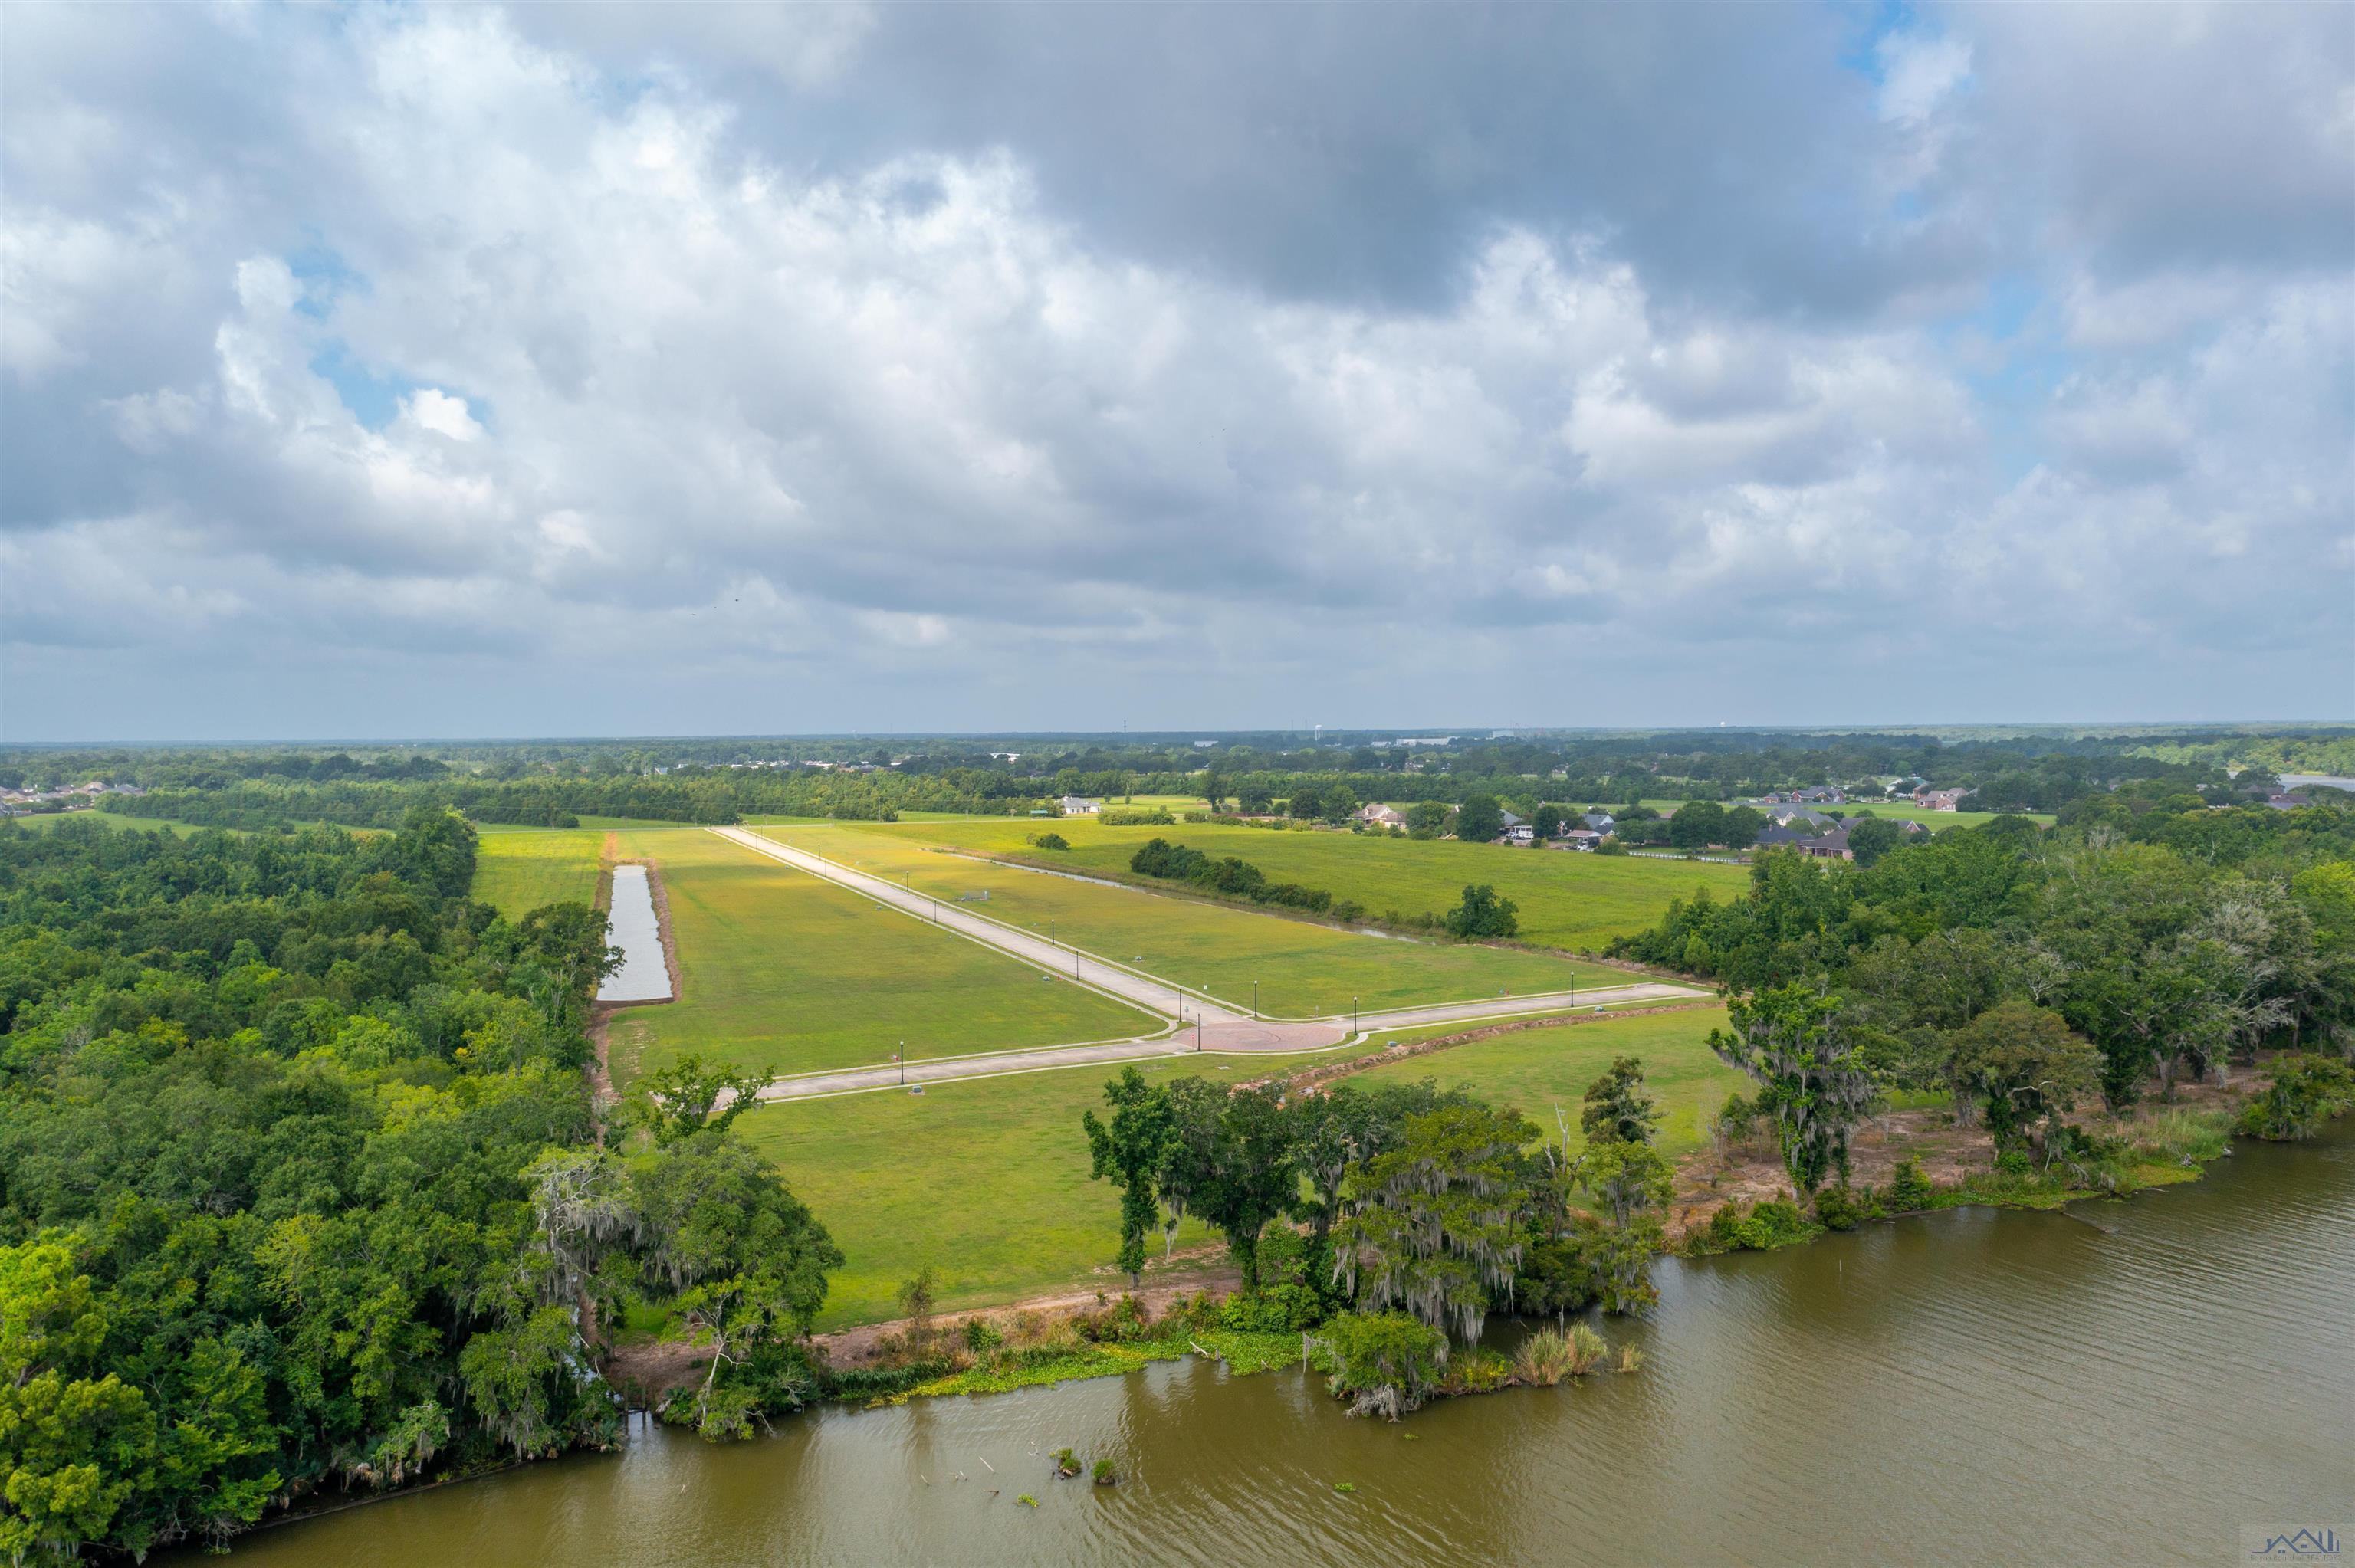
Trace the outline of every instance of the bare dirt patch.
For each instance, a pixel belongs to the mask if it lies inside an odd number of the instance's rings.
[[[932,1320],[935,1330],[961,1330],[967,1319],[993,1320],[1028,1313],[1053,1320],[1095,1311],[1124,1296],[1133,1296],[1151,1316],[1161,1316],[1175,1299],[1200,1291],[1231,1292],[1240,1287],[1240,1273],[1223,1261],[1226,1248],[1216,1243],[1178,1252],[1167,1262],[1149,1261],[1146,1277],[1153,1282],[1132,1291],[1123,1272],[1110,1267],[1097,1271],[1106,1277],[1104,1285],[1040,1296],[994,1307],[935,1314]],[[813,1341],[837,1368],[857,1367],[876,1361],[879,1341],[903,1335],[911,1325],[903,1319],[856,1327],[813,1337]]]

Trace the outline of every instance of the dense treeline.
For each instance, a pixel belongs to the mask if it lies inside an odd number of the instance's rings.
[[[551,906],[513,921],[468,900],[474,833],[458,816],[420,810],[391,833],[361,839],[327,827],[282,834],[167,836],[68,821],[45,833],[0,825],[0,1547],[15,1563],[70,1561],[89,1543],[135,1552],[186,1537],[218,1541],[323,1485],[395,1485],[418,1475],[613,1440],[622,1411],[595,1368],[602,1325],[631,1301],[663,1303],[732,1352],[676,1414],[723,1433],[801,1395],[810,1379],[795,1348],[837,1259],[820,1227],[694,1095],[671,1095],[629,1127],[602,1123],[583,1071],[589,996],[609,963],[602,917],[583,906]]]
[[[2246,731],[1817,733],[1715,731],[1452,737],[1445,746],[1408,746],[1380,736],[1231,736],[1204,747],[1178,736],[867,737],[407,744],[379,747],[16,748],[0,753],[0,787],[66,788],[96,779],[155,792],[134,810],[227,827],[299,820],[389,828],[414,804],[456,805],[479,821],[539,822],[593,813],[702,822],[770,811],[875,819],[901,810],[1019,812],[1060,795],[1214,794],[1252,810],[1336,818],[1366,800],[1455,802],[1473,794],[1495,796],[1524,816],[1544,800],[1622,804],[1646,799],[1719,800],[1800,787],[1897,778],[1974,791],[1980,809],[2051,811],[2120,785],[2150,780],[2211,794],[2270,789],[2277,768],[2345,773],[2355,752],[2355,733],[2330,727]]]
[[[1753,1040],[1806,1038],[1814,1063],[1842,1059],[1878,1086],[1953,1089],[1964,1107],[1983,1102],[2002,1134],[2024,1106],[2040,1129],[2051,1083],[2094,1091],[2114,1109],[2268,1048],[2355,1055],[2355,810],[2339,807],[2211,809],[2198,796],[2127,791],[2080,801],[2050,831],[2015,818],[1892,849],[1868,869],[1769,852],[1753,865],[1749,893],[1725,903],[1702,895],[1674,905],[1656,927],[1616,945],[1623,955],[1709,977],[1756,996]]]

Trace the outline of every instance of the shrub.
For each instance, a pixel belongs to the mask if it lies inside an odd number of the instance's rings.
[[[1909,1156],[1898,1162],[1886,1193],[1885,1205],[1889,1213],[1902,1213],[1916,1211],[1928,1206],[1934,1190],[1933,1185],[1923,1174],[1918,1158]]]
[[[2266,1087],[2250,1099],[2235,1126],[2237,1132],[2274,1142],[2311,1139],[2325,1122],[2355,1107],[2355,1071],[2343,1062],[2318,1054],[2299,1054],[2278,1057],[2265,1068]]]
[[[1443,1393],[1453,1394],[1490,1393],[1504,1387],[1512,1380],[1515,1369],[1514,1362],[1498,1353],[1474,1348],[1465,1351],[1453,1358],[1440,1386]]]
[[[1732,1202],[1716,1212],[1707,1228],[1689,1242],[1689,1250],[1703,1254],[1743,1250],[1768,1250],[1810,1238],[1822,1227],[1810,1223],[1793,1202],[1782,1198],[1760,1202],[1745,1214]]]
[[[1028,836],[1028,842],[1038,848],[1046,850],[1063,851],[1071,847],[1068,841],[1058,832],[1050,832]]]
[[[1099,821],[1107,825],[1171,825],[1176,820],[1166,808],[1104,807],[1099,814]]]
[[[1511,900],[1500,897],[1490,885],[1465,885],[1460,904],[1445,916],[1445,927],[1451,935],[1462,939],[1512,937],[1518,930],[1518,907]]]
[[[1403,1312],[1348,1313],[1332,1319],[1312,1348],[1318,1368],[1327,1373],[1328,1393],[1350,1399],[1350,1414],[1380,1414],[1391,1419],[1418,1407],[1436,1386],[1447,1359],[1444,1335]]]
[[[1817,1221],[1831,1230],[1840,1232],[1852,1230],[1870,1215],[1867,1202],[1862,1201],[1844,1183],[1822,1188],[1815,1194],[1814,1208]]]
[[[1247,1332],[1296,1332],[1315,1328],[1327,1317],[1327,1304],[1316,1290],[1300,1283],[1281,1283],[1263,1287],[1255,1296],[1236,1295],[1230,1297],[1220,1315],[1221,1328]]]
[[[967,1319],[964,1326],[964,1336],[967,1349],[978,1354],[998,1348],[1004,1341],[1004,1334],[986,1320],[978,1317]]]
[[[1600,1335],[1591,1327],[1583,1323],[1572,1325],[1566,1333],[1541,1329],[1523,1341],[1515,1359],[1514,1372],[1520,1382],[1538,1386],[1552,1386],[1566,1377],[1583,1376],[1599,1365],[1609,1349]]]
[[[1117,1478],[1113,1463],[1108,1459],[1098,1459],[1092,1467],[1092,1478],[1095,1485],[1109,1486],[1115,1484]]]
[[[1623,1374],[1631,1374],[1639,1371],[1644,1363],[1644,1354],[1632,1344],[1622,1345],[1616,1372]]]
[[[1056,1450],[1052,1456],[1058,1478],[1068,1478],[1078,1474],[1082,1466],[1073,1449],[1067,1446]]]

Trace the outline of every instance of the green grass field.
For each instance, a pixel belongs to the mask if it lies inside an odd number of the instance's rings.
[[[1355,1082],[1432,1078],[1444,1086],[1462,1085],[1492,1103],[1514,1105],[1549,1134],[1554,1132],[1556,1107],[1565,1114],[1575,1138],[1582,1093],[1617,1054],[1635,1055],[1644,1062],[1649,1091],[1661,1106],[1658,1145],[1672,1157],[1689,1152],[1706,1142],[1705,1123],[1721,1108],[1729,1094],[1750,1089],[1746,1077],[1721,1062],[1703,1044],[1710,1030],[1726,1023],[1724,1008],[1715,1007],[1511,1033],[1370,1069]]]
[[[671,828],[622,833],[623,856],[651,859],[661,868],[683,980],[681,997],[671,1003],[621,1010],[611,1023],[609,1061],[618,1086],[686,1051],[788,1074],[886,1062],[905,1040],[911,1059],[1137,1035],[1161,1027],[1152,1015],[1066,981],[1042,980],[1038,970],[990,948],[929,926],[695,828]]]
[[[603,832],[586,828],[572,830],[528,830],[485,828],[479,833],[471,897],[494,906],[511,918],[552,903],[569,901],[593,905],[598,892]]]
[[[1233,1003],[1249,1006],[1256,980],[1263,1013],[1279,1018],[1346,1014],[1355,1000],[1365,1010],[1508,994],[1530,994],[1624,980],[1623,973],[1545,954],[1444,942],[1395,940],[1227,905],[1049,875],[934,852],[924,845],[957,825],[847,825],[763,829],[770,836],[948,900],[986,890],[990,900],[964,907],[1044,935],[1051,918],[1057,939]],[[1150,835],[1154,829],[1094,828],[1098,835]],[[1025,829],[995,824],[1018,846]]]
[[[8,817],[7,821],[29,831],[46,831],[63,821],[93,821],[115,831],[167,832],[178,837],[186,838],[204,830],[197,826],[167,820],[141,818],[116,812],[90,810],[68,812],[29,814]]]
[[[846,1255],[818,1327],[828,1330],[897,1317],[896,1288],[928,1263],[939,1270],[943,1308],[996,1305],[1069,1288],[1120,1289],[1126,1280],[1110,1267],[1117,1246],[1118,1194],[1092,1180],[1079,1118],[1083,1109],[1102,1109],[1102,1087],[1119,1069],[1100,1065],[933,1085],[921,1097],[889,1091],[762,1107],[736,1124],[826,1224]],[[1581,1094],[1617,1054],[1642,1056],[1653,1092],[1664,1104],[1663,1149],[1679,1154],[1700,1142],[1700,1123],[1742,1079],[1717,1062],[1702,1042],[1724,1012],[1715,1008],[1511,1033],[1385,1066],[1361,1077],[1433,1078],[1518,1107],[1549,1130],[1557,1101],[1575,1124]],[[1135,1064],[1152,1082],[1189,1075],[1238,1082],[1334,1057],[1209,1054]],[[1190,1221],[1178,1237],[1181,1249],[1216,1239]]]
[[[1109,1266],[1117,1249],[1118,1196],[1106,1183],[1092,1181],[1080,1117],[1084,1109],[1103,1110],[1102,1089],[1119,1068],[1100,1065],[932,1085],[922,1097],[887,1091],[762,1107],[735,1124],[758,1149],[778,1162],[788,1184],[826,1224],[847,1261],[833,1279],[821,1329],[892,1319],[898,1286],[928,1263],[937,1267],[943,1308],[992,1305],[1088,1284],[1117,1291],[1126,1277],[1090,1272]],[[1239,1082],[1307,1058],[1215,1055],[1154,1059],[1135,1065],[1156,1082],[1188,1074]],[[1179,1246],[1198,1245],[1214,1237],[1191,1222],[1180,1232]]]
[[[1082,818],[1049,824],[1010,820],[956,823],[858,824],[843,831],[923,844],[943,844],[1092,874],[1123,873],[1137,844],[1159,835],[1215,854],[1240,856],[1275,880],[1295,882],[1358,901],[1378,915],[1392,911],[1407,916],[1452,908],[1468,883],[1488,883],[1518,906],[1521,940],[1572,950],[1599,950],[1613,938],[1653,925],[1671,900],[1706,885],[1721,899],[1746,887],[1748,872],[1741,867],[1327,832],[1278,831],[1204,823],[1161,827],[1109,827]],[[1038,851],[1024,840],[1050,826],[1073,845],[1069,852]]]

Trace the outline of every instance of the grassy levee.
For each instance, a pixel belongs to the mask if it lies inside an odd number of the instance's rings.
[[[597,895],[603,832],[586,828],[568,830],[520,830],[485,827],[479,832],[471,895],[512,917],[555,902],[593,903]]]
[[[922,1096],[889,1091],[767,1105],[740,1119],[736,1127],[779,1165],[790,1187],[827,1226],[847,1260],[833,1278],[820,1329],[894,1319],[898,1287],[929,1262],[939,1271],[942,1307],[997,1305],[1066,1288],[1119,1289],[1126,1277],[1106,1271],[1118,1247],[1118,1194],[1092,1180],[1080,1118],[1084,1109],[1104,1110],[1102,1089],[1121,1067],[1097,1065],[931,1085]],[[1188,1074],[1240,1081],[1308,1057],[1213,1055],[1151,1059],[1134,1065],[1155,1083]],[[1190,1221],[1178,1235],[1180,1248],[1215,1239]]]
[[[1599,950],[1613,938],[1655,924],[1671,900],[1707,885],[1721,899],[1746,887],[1747,869],[1725,864],[1673,862],[1332,832],[1278,831],[1207,823],[1159,827],[1106,826],[1083,818],[1048,822],[1014,820],[954,823],[862,824],[849,831],[927,844],[944,844],[1092,874],[1124,874],[1137,845],[1158,835],[1214,854],[1239,856],[1274,879],[1327,890],[1337,899],[1355,899],[1376,915],[1444,913],[1458,902],[1466,884],[1487,883],[1518,906],[1521,940],[1572,950]],[[1026,837],[1050,829],[1072,845],[1069,851],[1039,851]]]
[[[904,1039],[911,1059],[1129,1036],[1153,1032],[1160,1019],[1068,981],[1042,980],[1039,971],[980,944],[945,932],[695,828],[672,828],[623,832],[623,854],[654,861],[660,867],[682,979],[681,996],[672,1003],[623,1010],[611,1022],[609,1061],[618,1086],[688,1051],[785,1075],[888,1061]]]
[[[1348,1014],[1354,998],[1363,1010],[1550,991],[1627,980],[1624,972],[1538,953],[1443,942],[1397,940],[1232,906],[1060,877],[939,853],[925,846],[943,824],[916,824],[913,830],[847,825],[765,829],[771,836],[949,902],[985,890],[990,898],[963,907],[1044,936],[1052,919],[1055,938],[1235,1005],[1249,1006],[1256,980],[1262,1012],[1277,1018]]]
[[[939,1271],[944,1308],[996,1305],[1070,1288],[1121,1289],[1126,1279],[1111,1268],[1118,1236],[1118,1194],[1090,1177],[1080,1113],[1103,1108],[1102,1087],[1120,1068],[1103,1065],[928,1086],[922,1097],[890,1091],[762,1106],[737,1124],[824,1222],[846,1255],[818,1327],[828,1330],[895,1318],[897,1287],[928,1263]],[[1699,1145],[1703,1122],[1742,1081],[1708,1051],[1704,1037],[1725,1015],[1714,1007],[1510,1033],[1383,1065],[1351,1081],[1433,1078],[1518,1107],[1548,1130],[1558,1102],[1575,1126],[1581,1095],[1617,1054],[1639,1055],[1665,1111],[1662,1146],[1673,1155]],[[1154,1083],[1190,1074],[1236,1083],[1335,1060],[1338,1054],[1291,1056],[1209,1054],[1135,1064]],[[1181,1250],[1216,1238],[1189,1221],[1177,1241]]]
[[[1351,1079],[1361,1084],[1432,1077],[1445,1087],[1461,1084],[1492,1103],[1513,1105],[1550,1134],[1555,1128],[1555,1107],[1561,1108],[1576,1139],[1582,1095],[1618,1054],[1643,1060],[1648,1090],[1663,1113],[1657,1138],[1663,1151],[1677,1157],[1707,1142],[1706,1126],[1732,1093],[1750,1091],[1749,1080],[1717,1058],[1704,1044],[1708,1032],[1727,1022],[1722,1006],[1513,1032],[1375,1067]]]

